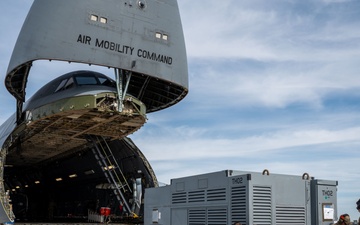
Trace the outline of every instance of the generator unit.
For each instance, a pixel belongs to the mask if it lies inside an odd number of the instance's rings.
[[[144,225],[230,225],[237,221],[244,225],[326,225],[331,224],[337,216],[337,181],[315,179],[306,173],[301,176],[275,174],[271,174],[266,169],[262,173],[227,170],[217,172],[181,178],[172,179],[169,186],[145,189],[145,200]]]

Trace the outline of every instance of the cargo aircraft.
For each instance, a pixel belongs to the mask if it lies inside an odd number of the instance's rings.
[[[93,0],[34,0],[20,32],[11,57],[5,79],[5,87],[16,99],[16,112],[0,126],[0,223],[19,221],[73,222],[90,221],[99,222],[110,215],[113,220],[136,222],[142,221],[143,209],[144,188],[158,186],[155,174],[145,156],[128,136],[142,127],[146,122],[147,114],[167,108],[181,101],[188,94],[188,77],[185,45],[178,6],[176,0],[109,0],[105,1]],[[112,69],[113,76],[88,69],[71,71],[65,74],[61,74],[38,90],[30,99],[26,98],[27,81],[33,76],[46,76],[46,74],[35,74],[31,72],[33,61],[62,61],[65,68],[68,63],[100,66]]]

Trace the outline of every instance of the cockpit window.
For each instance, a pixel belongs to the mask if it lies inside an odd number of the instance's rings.
[[[101,84],[104,84],[107,80],[108,82],[108,79],[100,77],[99,76],[99,80]]]
[[[71,76],[71,79],[70,77],[64,87],[64,90],[68,89],[74,86],[74,80]]]
[[[76,81],[77,85],[94,85],[98,84],[98,82],[96,78],[97,77],[91,76],[75,76]]]
[[[68,78],[70,79],[66,79],[62,80],[56,89],[55,92],[57,92],[68,89],[72,87],[73,87],[74,83],[74,81],[72,77]]]
[[[76,85],[76,86],[91,85],[100,85],[112,87],[116,87],[116,83],[112,80],[104,76],[95,75],[91,74],[82,74],[80,75],[74,75],[71,77],[62,80],[56,89],[55,92],[57,92],[68,89]]]
[[[116,86],[114,81],[107,79],[109,78],[102,77],[98,77],[99,81],[100,81],[101,85],[109,86],[110,87],[114,87]]]
[[[65,80],[62,80],[56,89],[55,92],[57,92],[63,88],[65,84],[68,79],[63,79]]]

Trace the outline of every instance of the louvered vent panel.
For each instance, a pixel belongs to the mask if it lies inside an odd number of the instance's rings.
[[[173,193],[172,196],[172,202],[173,204],[186,203],[186,192],[179,192],[177,193]]]
[[[220,209],[208,209],[207,214],[208,212],[208,225],[226,225],[227,223],[227,212],[226,208],[222,208]]]
[[[189,209],[188,219],[189,221],[188,225],[206,225],[206,210],[204,209]]]
[[[277,206],[276,209],[276,224],[279,225],[305,225],[306,221],[306,216],[305,207],[299,206],[300,207],[292,206]]]
[[[207,191],[207,201],[225,201],[226,199],[226,188],[221,188],[219,189],[212,189]]]
[[[253,223],[259,225],[271,225],[272,220],[271,211],[271,187],[261,186],[254,186],[253,189]]]
[[[204,202],[205,200],[205,191],[203,190],[199,191],[194,191],[188,192],[188,199],[189,203],[194,202]]]
[[[246,221],[246,187],[244,186],[235,186],[237,187],[232,187],[231,192],[231,211],[232,221]]]

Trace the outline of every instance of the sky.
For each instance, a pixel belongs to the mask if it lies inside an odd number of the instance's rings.
[[[175,178],[230,169],[244,171],[261,172],[266,169],[275,174],[301,175],[306,172],[316,179],[333,180],[338,181],[338,214],[348,213],[354,221],[360,216],[355,203],[360,197],[360,42],[360,0],[210,0],[204,1],[178,0],[187,50],[189,81],[189,93],[181,102],[167,109],[149,114],[147,123],[137,132],[129,136],[147,157],[160,182],[168,183]],[[31,4],[32,0],[2,0],[0,4],[2,11],[0,15],[0,80],[4,80],[11,55],[18,34]],[[28,83],[27,97],[56,76],[66,73],[72,65],[65,67],[50,63],[33,63]],[[9,94],[4,85],[0,87],[0,125],[15,111],[15,98]],[[109,75],[114,73],[99,67]]]

